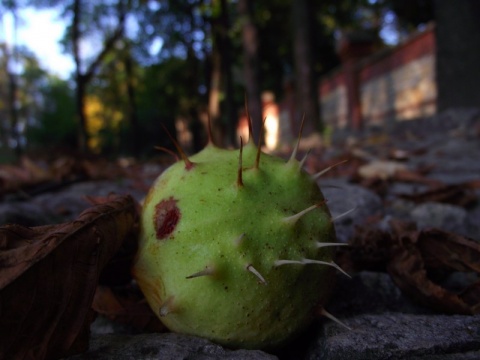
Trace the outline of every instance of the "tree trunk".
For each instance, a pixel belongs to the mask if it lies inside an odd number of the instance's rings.
[[[238,10],[240,18],[242,22],[242,38],[244,61],[244,71],[246,94],[248,102],[248,110],[253,126],[253,140],[259,145],[259,135],[262,124],[262,115],[261,94],[259,80],[258,38],[257,32],[257,28],[253,20],[253,0],[238,0]]]
[[[212,127],[212,134],[214,142],[220,146],[231,145],[236,144],[236,117],[233,98],[233,83],[231,67],[231,46],[228,34],[229,26],[228,9],[226,0],[217,0],[214,4],[220,8],[219,16],[212,18],[211,22],[213,42],[213,47],[211,55],[210,89],[209,94],[209,114]],[[225,94],[225,100],[220,107],[220,96],[222,92]],[[222,122],[222,114],[226,120]]]
[[[224,143],[223,128],[220,116],[220,105],[221,83],[221,57],[219,49],[218,42],[214,41],[211,57],[211,65],[210,84],[209,93],[208,114],[210,118],[213,140],[216,145],[223,147]]]
[[[6,74],[8,78],[8,100],[10,123],[10,137],[15,143],[14,150],[16,155],[19,156],[22,154],[22,148],[21,137],[19,131],[19,120],[18,97],[18,90],[17,75],[15,72],[14,68],[18,61],[17,42],[17,30],[18,20],[16,12],[13,8],[11,11],[14,22],[12,52],[11,54],[7,43],[5,46],[5,50]]]
[[[132,131],[132,135],[131,139],[132,143],[130,148],[134,155],[137,156],[140,154],[140,125],[139,123],[137,106],[135,98],[135,78],[133,66],[133,61],[130,52],[130,48],[126,48],[126,53],[124,59],[124,63],[126,74],[127,89],[128,107],[128,115],[130,126]]]
[[[321,129],[319,104],[317,87],[312,65],[311,33],[310,28],[310,15],[311,13],[308,0],[297,0],[292,2],[292,21],[293,29],[295,77],[296,108],[298,112],[305,114],[305,130],[308,132]]]
[[[227,0],[221,0],[221,26],[220,30],[222,65],[222,71],[224,75],[225,91],[225,112],[227,119],[226,125],[227,141],[231,145],[237,144],[236,133],[237,115],[235,109],[233,80],[232,69],[232,60],[231,56],[232,48],[230,38],[228,34],[230,27],[230,23],[227,2]]]
[[[82,75],[80,53],[80,40],[81,36],[80,32],[81,0],[75,0],[73,7],[72,38],[73,52],[76,69],[75,70],[76,91],[75,92],[76,116],[78,129],[77,136],[77,150],[83,153],[88,152],[88,135],[86,127],[86,119],[84,99],[86,88],[86,84],[84,76]]]
[[[80,21],[82,5],[81,0],[74,0],[73,8],[72,37],[73,52],[76,68],[75,72],[76,88],[76,100],[77,122],[79,128],[78,132],[77,149],[82,152],[88,152],[88,142],[89,136],[87,130],[87,119],[85,111],[85,98],[88,85],[97,70],[102,63],[105,57],[113,48],[115,44],[123,35],[126,12],[130,5],[129,0],[124,5],[123,0],[118,0],[118,22],[115,31],[105,41],[103,48],[88,67],[83,73],[79,45],[81,39],[80,26]]]
[[[16,74],[10,72],[8,75],[9,83],[9,98],[10,116],[10,120],[11,138],[14,140],[15,144],[14,150],[16,155],[19,156],[22,154],[22,147],[19,130],[19,120],[17,94],[17,85]]]
[[[435,0],[436,33],[436,69],[438,92],[437,102],[439,111],[456,107],[480,107],[480,73],[479,69],[480,59],[480,22],[477,17],[480,12],[480,1],[474,0],[453,1],[449,0]]]

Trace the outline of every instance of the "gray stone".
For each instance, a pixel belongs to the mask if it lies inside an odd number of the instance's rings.
[[[57,215],[57,217],[61,218],[61,222],[70,221],[74,219],[83,211],[93,205],[86,200],[85,196],[81,196],[67,191],[63,191],[58,193],[48,193],[40,195],[33,199],[33,203],[37,204],[47,211]]]
[[[17,201],[8,201],[0,204],[0,226],[8,224],[16,224],[26,226],[39,226],[54,223],[57,219],[54,214],[46,210],[37,204],[29,202]]]
[[[110,319],[101,315],[97,315],[97,316],[90,326],[90,334],[93,336],[112,334],[132,335],[140,333],[139,330],[125,324]]]
[[[336,179],[327,179],[321,181],[320,185],[327,201],[327,204],[332,214],[333,218],[350,210],[355,209],[353,211],[335,221],[335,226],[338,240],[342,242],[347,242],[354,233],[354,226],[363,223],[370,217],[383,212],[382,202],[379,196],[373,192],[360,186],[345,183]]]
[[[394,218],[405,220],[411,220],[411,214],[417,205],[412,201],[400,198],[391,201],[389,208],[385,211]]]
[[[415,183],[411,182],[412,183],[402,182],[395,182],[390,184],[388,190],[388,200],[395,198],[400,194],[412,195],[427,191],[429,190],[428,186],[424,184]]]
[[[181,359],[196,360],[213,360],[218,359],[241,360],[245,359],[260,360],[271,360],[278,359],[277,357],[258,350],[228,350],[205,339],[191,336],[171,333],[165,333],[161,334],[143,334],[134,336],[113,334],[109,335],[100,335],[92,337],[89,350],[85,353],[69,357],[68,360],[84,360],[88,359],[105,360],[177,360]]]
[[[55,214],[64,221],[70,221],[74,219],[83,211],[93,205],[86,199],[90,196],[93,197],[97,196],[106,197],[111,194],[131,194],[136,200],[140,200],[145,194],[138,191],[134,191],[129,186],[127,181],[120,181],[116,182],[106,181],[90,181],[78,183],[65,187],[58,191],[41,194],[32,199],[32,202],[38,204],[49,212]]]
[[[419,229],[430,227],[438,228],[443,230],[457,233],[461,235],[468,236],[469,224],[468,214],[465,209],[457,206],[446,204],[432,202],[428,202],[419,205],[414,208],[411,213],[411,217],[416,223]]]
[[[470,211],[469,210],[468,218],[467,222],[469,230],[468,235],[473,239],[480,242],[480,197],[479,195],[477,202],[478,200],[477,206]]]
[[[414,169],[420,166],[433,166],[428,175],[429,178],[437,180],[447,184],[459,184],[478,179],[478,175],[480,171],[480,142],[476,139],[468,139],[464,136],[461,137],[443,136],[433,143],[425,143],[426,152],[421,155],[411,157],[408,162],[410,168]]]
[[[327,310],[339,318],[348,317],[366,313],[373,314],[379,314],[386,312],[421,313],[429,313],[430,311],[414,303],[401,292],[387,273],[381,272],[363,271],[356,274],[350,279],[339,275],[337,281],[332,297],[333,300],[327,306]]]
[[[397,121],[392,129],[391,135],[396,138],[408,133],[414,134],[416,137],[425,138],[439,137],[444,139],[446,135],[453,133],[459,133],[463,132],[468,136],[470,132],[469,130],[479,121],[480,111],[478,108],[467,108],[459,109],[451,109],[435,115],[415,120],[416,121]]]
[[[480,315],[473,316],[451,315],[438,315],[432,316],[395,313],[385,313],[380,315],[374,314],[360,315],[344,320],[351,330],[346,329],[335,323],[326,323],[316,342],[312,347],[306,359],[313,360],[356,360],[411,359],[436,359],[440,360],[453,359],[470,359],[475,355],[480,356]]]
[[[480,359],[480,351],[473,351],[471,352],[451,354],[429,355],[417,357],[418,356],[409,357],[409,360],[476,360]]]

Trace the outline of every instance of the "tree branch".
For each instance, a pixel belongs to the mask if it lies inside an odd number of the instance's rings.
[[[84,81],[89,82],[95,73],[98,68],[101,64],[106,56],[111,50],[117,41],[123,36],[124,30],[124,26],[126,14],[126,10],[123,4],[122,0],[119,0],[118,6],[119,10],[119,20],[116,28],[112,35],[107,39],[102,50],[95,59],[90,65],[87,70],[83,75]]]

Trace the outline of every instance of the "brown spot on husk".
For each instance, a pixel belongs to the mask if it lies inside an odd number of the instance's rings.
[[[155,206],[154,223],[156,234],[157,239],[161,240],[169,236],[175,229],[181,216],[180,210],[177,206],[177,201],[172,197],[168,198],[170,199],[163,200]]]

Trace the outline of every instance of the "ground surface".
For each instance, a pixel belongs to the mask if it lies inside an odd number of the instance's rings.
[[[339,240],[347,243],[355,234],[357,226],[371,226],[389,232],[391,219],[399,219],[415,223],[419,229],[435,228],[480,241],[480,111],[452,111],[430,118],[397,125],[387,131],[337,135],[334,148],[312,154],[306,167],[317,172],[318,164],[349,156],[352,165],[333,171],[333,176],[322,178],[320,182],[334,216],[352,208],[357,209],[335,223]],[[135,334],[127,327],[117,325],[101,317],[92,325],[92,338],[89,352],[71,359],[322,359],[330,360],[351,359],[422,359],[441,360],[454,359],[467,360],[480,359],[480,315],[449,315],[418,304],[400,290],[386,272],[363,269],[352,274],[352,279],[340,277],[328,310],[349,326],[349,330],[331,321],[324,320],[316,322],[299,339],[277,353],[269,354],[260,351],[228,350],[202,339],[174,334]],[[132,194],[139,201],[145,194],[145,190],[130,181],[99,181],[81,182],[37,195],[25,201],[11,198],[0,204],[0,224],[15,222],[33,226],[71,219],[90,205],[83,199],[84,195],[107,195],[111,192]],[[429,190],[434,186],[448,188],[453,193],[431,194],[420,200],[414,196]],[[153,165],[142,170],[148,184],[163,167]],[[455,274],[451,281],[460,284],[479,277],[474,274]]]

